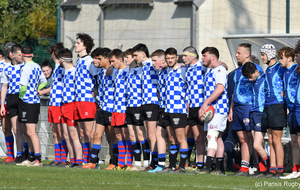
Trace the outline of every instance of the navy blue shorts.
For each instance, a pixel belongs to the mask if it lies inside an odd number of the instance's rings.
[[[286,104],[274,104],[268,107],[264,107],[262,119],[262,126],[266,127],[268,129],[279,130],[283,130],[283,128],[287,126],[287,111]]]
[[[238,131],[250,131],[250,127],[249,124],[250,122],[249,117],[251,105],[235,105],[233,111],[233,130]]]
[[[250,130],[252,130],[260,132],[266,132],[266,128],[264,126],[263,128],[261,124],[262,118],[262,112],[254,111],[255,112],[250,112]]]
[[[296,132],[297,133],[290,133],[293,134],[300,133],[300,112],[296,112],[294,113],[293,122],[293,127],[295,128]]]

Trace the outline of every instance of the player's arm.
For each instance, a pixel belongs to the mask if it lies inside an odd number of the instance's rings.
[[[41,90],[47,86],[47,82],[45,83],[40,83],[38,86],[38,90]],[[51,87],[50,88],[51,90]],[[49,91],[50,93],[50,90]]]
[[[204,101],[199,111],[199,115],[202,115],[205,111],[208,105],[215,100],[223,93],[225,89],[224,85],[219,83],[220,84],[217,84],[215,89],[211,95]]]
[[[4,104],[5,106],[5,101],[7,93],[8,84],[6,83],[2,83],[1,94],[1,115],[4,116],[5,114],[5,109]]]
[[[20,84],[21,85],[19,93],[19,98],[22,98],[26,93],[29,80],[30,71],[24,66],[22,69],[21,73]]]
[[[230,111],[228,117],[228,121],[231,122],[233,121],[233,109],[234,105],[233,98],[233,94],[231,98],[232,99],[230,107]]]
[[[45,89],[41,88],[44,90],[40,90],[38,87],[38,92],[39,96],[45,95],[49,95],[51,90],[51,87]],[[47,85],[47,84],[46,83],[46,85]]]
[[[41,79],[39,85],[38,86],[38,90],[41,90],[47,86],[47,80],[44,74],[42,72],[40,78]],[[51,91],[51,88],[50,89]]]

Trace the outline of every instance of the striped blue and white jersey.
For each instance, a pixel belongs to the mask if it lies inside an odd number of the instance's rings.
[[[62,106],[62,98],[63,84],[64,72],[65,74],[64,68],[60,67],[60,64],[56,64],[54,69],[53,71],[52,80],[52,84],[51,88],[50,93],[49,105],[52,106]]]
[[[143,67],[143,68],[142,91],[143,89],[142,94],[143,101],[142,103],[143,105],[148,104],[156,104],[158,105],[157,87],[158,83],[158,75],[152,63],[152,60],[150,59],[142,63]]]
[[[143,68],[141,67],[138,67],[134,68],[130,68],[127,84],[127,93],[128,107],[140,107],[142,104],[142,86]]]
[[[158,91],[159,89],[159,102],[160,108],[165,108],[166,102],[166,91],[167,81],[168,73],[173,69],[171,68],[160,68],[162,69],[158,70],[159,80]]]
[[[203,78],[207,70],[207,67],[204,66],[202,61],[199,61],[193,65],[191,65],[187,67],[186,78],[188,85],[188,98],[189,106],[190,108],[201,107],[204,101],[204,87]]]
[[[76,101],[95,102],[95,98],[93,97],[92,93],[94,89],[95,83],[96,82],[94,76],[98,74],[98,69],[92,63],[93,60],[91,56],[87,55],[80,58],[78,58],[76,65],[76,75],[75,73],[76,79],[76,85],[75,89]]]
[[[21,70],[24,65],[24,62],[21,63],[16,65],[12,65],[11,63],[4,64],[6,65],[4,66],[1,78],[1,83],[7,84],[8,85],[7,94],[18,94],[20,90],[20,86]]]
[[[38,94],[38,85],[41,84],[47,83],[47,82],[46,78],[42,72],[41,68],[38,64],[33,62],[34,61],[29,61],[31,62],[26,62],[24,66],[22,67],[21,72],[21,77],[20,84],[28,87],[27,88],[25,95],[21,98],[25,103],[32,104],[40,103],[40,97]]]
[[[98,85],[99,107],[103,110],[112,113],[114,108],[114,102],[115,96],[114,98],[115,88],[115,82],[118,70],[114,68],[112,74],[108,76],[106,74],[106,69],[103,68],[102,72],[99,72],[98,75]]]
[[[167,84],[166,89],[166,99],[165,112],[170,113],[176,113],[187,114],[187,110],[186,97],[187,89],[186,72],[186,68],[184,67],[179,69],[170,71],[166,80]]]
[[[70,69],[64,69],[63,87],[62,96],[62,101],[65,105],[65,103],[70,103],[75,101],[75,93],[76,79],[75,75],[76,73],[76,69],[77,68],[73,67]]]
[[[114,107],[113,112],[122,113],[126,113],[127,103],[127,95],[126,91],[127,87],[127,81],[129,73],[129,67],[124,68],[126,69],[119,69],[117,72],[116,78],[115,80],[115,84],[114,103]]]

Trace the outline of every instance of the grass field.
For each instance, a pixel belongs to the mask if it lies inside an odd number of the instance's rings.
[[[288,180],[256,178],[244,177],[224,176],[185,174],[160,174],[143,172],[123,171],[105,171],[100,169],[94,170],[87,170],[71,168],[49,168],[45,167],[41,168],[36,168],[11,165],[0,164],[0,189],[153,189],[232,189],[293,189],[299,188],[300,180]],[[99,166],[104,169],[104,164]]]

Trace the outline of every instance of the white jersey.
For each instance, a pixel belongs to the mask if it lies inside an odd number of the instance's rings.
[[[47,82],[46,78],[42,72],[41,68],[38,64],[33,62],[34,61],[29,61],[31,62],[27,62],[21,70],[21,79],[20,81],[21,85],[27,86],[27,89],[25,94],[21,99],[26,103],[31,104],[40,103],[40,98],[38,94],[38,85],[40,84],[47,83]]]

